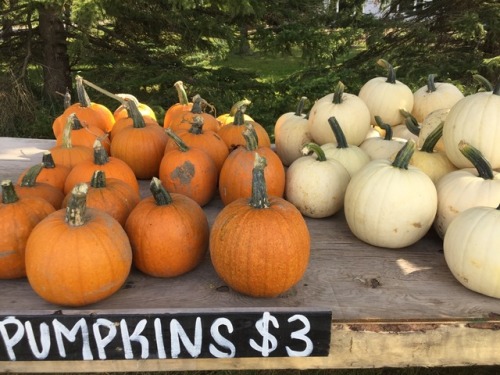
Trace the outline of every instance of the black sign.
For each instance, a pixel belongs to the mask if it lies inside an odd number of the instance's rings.
[[[306,312],[243,312],[190,314],[186,313],[168,313],[145,315],[110,314],[29,316],[0,316],[0,361],[73,360],[161,359],[168,358],[226,358],[249,357],[292,357],[327,356],[329,352],[331,324],[331,311],[310,311]]]

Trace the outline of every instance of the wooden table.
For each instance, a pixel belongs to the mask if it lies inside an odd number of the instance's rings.
[[[331,217],[323,219],[306,219],[312,237],[311,260],[305,276],[292,290],[277,298],[265,299],[245,297],[227,288],[216,274],[207,255],[202,264],[192,272],[177,278],[167,279],[152,278],[134,270],[121,290],[106,300],[80,309],[55,306],[41,300],[32,290],[26,279],[0,281],[0,319],[23,317],[14,323],[3,325],[11,331],[0,330],[0,372],[76,372],[125,371],[159,371],[230,369],[315,368],[351,368],[429,366],[500,365],[500,301],[469,291],[457,282],[448,269],[443,257],[442,242],[432,229],[419,243],[405,249],[391,250],[370,246],[356,239],[350,232],[342,212]],[[175,358],[167,350],[165,358],[148,353],[156,352],[157,342],[138,328],[137,319],[152,319],[160,317],[202,316],[203,324],[216,316],[264,316],[284,314],[288,316],[303,313],[329,318],[329,341],[326,355],[295,357],[283,355],[264,358],[258,350],[254,356],[219,358],[206,356]],[[33,318],[35,337],[42,321],[49,324],[59,317],[92,317],[94,323],[100,316],[107,318],[114,316],[135,316],[129,335],[135,329],[131,358],[99,359],[93,346],[90,360],[70,360],[63,356],[46,360],[19,360],[21,349],[14,336],[17,328],[26,336],[28,332],[26,322]],[[0,138],[0,179],[16,179],[21,170],[41,160],[41,153],[55,143],[50,140]],[[204,208],[211,224],[222,206],[218,198]],[[141,360],[141,333],[149,345],[149,351]],[[141,181],[142,195],[148,195],[148,181]],[[71,347],[71,335],[67,332],[63,339]],[[52,351],[57,347],[57,340],[52,335]],[[10,344],[11,352],[6,349]]]

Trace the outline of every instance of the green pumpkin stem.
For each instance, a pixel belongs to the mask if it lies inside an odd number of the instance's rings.
[[[427,137],[424,142],[420,150],[424,152],[433,153],[434,149],[438,141],[441,139],[443,132],[444,121],[442,121]]]
[[[393,67],[390,63],[383,59],[379,59],[377,62],[377,64],[383,67],[388,70],[387,80],[386,81],[387,83],[396,84],[396,76],[395,71]]]
[[[173,201],[171,196],[161,183],[161,180],[156,177],[153,177],[151,182],[150,185],[150,190],[154,198],[157,205],[159,206],[163,206],[171,204]]]
[[[7,180],[2,180],[1,184],[2,188],[2,203],[5,204],[9,204],[17,202],[19,198],[14,188],[13,184],[11,180],[5,179]]]
[[[255,155],[254,167],[252,171],[252,190],[251,197],[249,203],[252,207],[257,209],[268,208],[270,207],[270,203],[268,198],[264,172],[267,162],[265,158],[261,156],[256,152]]]
[[[384,140],[392,140],[393,136],[393,131],[391,126],[390,125],[390,124],[383,122],[383,121],[380,116],[376,116],[374,117],[378,126],[384,130],[385,130],[385,133]]]
[[[245,108],[251,104],[251,101],[247,99],[244,99],[239,101],[234,104],[233,105],[230,110],[229,115],[234,117],[239,108],[243,107],[244,106]]]
[[[127,100],[120,96],[112,93],[106,89],[102,88],[95,84],[87,80],[86,80],[79,76],[76,77],[82,81],[82,83],[83,83],[90,87],[100,92],[105,95],[118,101],[122,104],[126,104]],[[89,106],[90,104],[90,99],[89,101]],[[83,84],[81,85],[83,88]]]
[[[87,183],[78,183],[72,190],[66,209],[65,222],[72,227],[76,227],[84,225],[87,221],[86,210],[87,209],[86,202],[87,195],[89,187]]]
[[[189,147],[171,128],[167,128],[165,131],[168,136],[173,140],[181,152],[185,152],[189,151],[190,148]]]
[[[174,83],[174,86],[177,92],[178,96],[178,100],[179,104],[184,105],[185,105],[189,104],[189,100],[186,93],[183,82],[182,81],[178,81]]]
[[[436,74],[429,74],[427,80],[427,93],[431,93],[436,91],[437,89],[436,90],[435,80]]]
[[[401,116],[402,115],[405,119],[405,124],[408,130],[413,134],[417,136],[420,134],[421,129],[419,124],[415,117],[410,113],[404,109],[400,109]]]
[[[104,165],[108,163],[109,161],[109,156],[105,148],[103,147],[102,146],[102,142],[98,139],[97,138],[93,145],[94,155],[94,164],[99,165]]]
[[[126,107],[129,117],[132,118],[134,128],[145,128],[146,126],[143,115],[140,112],[136,103],[132,100],[126,100],[124,106]]]
[[[307,100],[307,97],[304,96],[299,99],[294,115],[297,116],[302,116],[303,114],[304,107]]]
[[[410,139],[405,144],[399,151],[396,155],[396,156],[392,164],[393,167],[403,169],[408,169],[409,162],[412,157],[414,153],[416,148],[416,144],[414,140]]]
[[[102,170],[95,170],[93,174],[90,182],[90,186],[93,188],[105,188],[106,186],[106,179],[105,172]]]
[[[50,151],[45,151],[43,154],[42,158],[42,162],[44,166],[44,168],[49,168],[51,169],[56,167],[55,164],[52,154]]]
[[[333,116],[328,119],[328,121],[330,126],[334,134],[337,144],[337,148],[343,148],[341,149],[347,148],[349,147],[344,132],[343,132],[341,127],[337,120],[334,116]]]
[[[467,142],[462,140],[459,143],[458,147],[462,154],[471,162],[478,172],[478,176],[486,180],[490,180],[494,178],[493,170],[489,162],[479,150]]]
[[[41,163],[31,166],[23,177],[21,181],[20,186],[27,187],[33,187],[36,185],[36,181],[44,165],[43,163]]]
[[[488,79],[481,75],[477,74],[475,74],[474,76],[473,74],[473,79],[477,81],[478,83],[484,87],[486,91],[494,91],[494,88],[492,84]],[[499,94],[498,91],[497,94]]]
[[[317,158],[317,160],[322,162],[327,160],[326,156],[323,149],[317,144],[315,143],[308,143],[303,146],[302,150],[302,154],[307,155],[312,151],[312,152],[316,154]]]
[[[333,99],[333,103],[336,104],[341,104],[343,95],[344,94],[345,86],[341,81],[339,81],[334,92]]]
[[[203,134],[203,130],[204,118],[201,116],[195,116],[192,123],[191,122],[191,126],[189,130],[189,133],[196,134],[196,135]]]
[[[258,137],[254,127],[251,123],[247,123],[245,131],[242,132],[243,137],[245,138],[247,151],[248,150],[253,151],[257,150],[258,146]]]
[[[496,95],[500,95],[500,76],[497,80],[497,82],[495,86],[494,85],[493,94]]]

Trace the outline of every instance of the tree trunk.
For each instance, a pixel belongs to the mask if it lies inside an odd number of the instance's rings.
[[[50,98],[55,100],[60,99],[59,93],[64,93],[68,87],[71,87],[71,81],[69,59],[67,48],[66,32],[62,18],[62,9],[41,5],[38,10],[39,12],[39,32],[42,44],[42,55],[43,77],[44,81],[43,90],[45,95]]]

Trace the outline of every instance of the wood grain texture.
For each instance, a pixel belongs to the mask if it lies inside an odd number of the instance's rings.
[[[447,267],[442,253],[442,241],[432,230],[418,243],[404,249],[392,250],[370,246],[355,238],[347,226],[342,211],[333,216],[323,219],[306,219],[312,240],[310,264],[302,280],[288,292],[276,298],[249,298],[234,292],[219,279],[212,267],[208,253],[196,269],[182,276],[170,279],[153,278],[133,269],[124,286],[110,298],[82,309],[69,309],[43,302],[31,289],[26,279],[1,280],[0,315],[25,314],[50,314],[61,311],[65,314],[111,312],[144,313],[162,311],[236,311],[285,309],[324,308],[333,312],[331,351],[328,358],[278,358],[261,361],[263,359],[110,361],[87,363],[78,366],[78,371],[129,371],[298,368],[328,368],[402,366],[443,366],[475,364],[500,364],[500,301],[470,291],[457,282]],[[41,159],[41,153],[52,146],[53,141],[0,138],[0,179],[15,179],[22,170]],[[59,361],[55,363],[0,363],[1,371],[50,372],[75,372],[71,362]],[[204,208],[211,224],[222,207],[221,200],[217,198]],[[140,181],[142,197],[149,195],[149,181]]]

